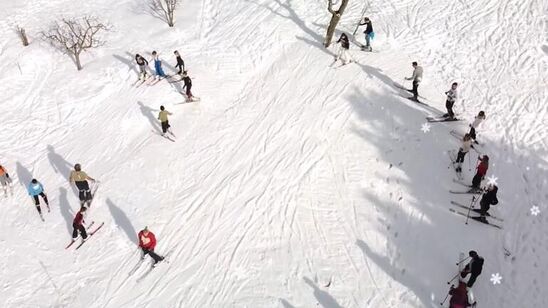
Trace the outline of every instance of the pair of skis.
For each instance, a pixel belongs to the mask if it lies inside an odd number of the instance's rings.
[[[88,236],[84,242],[84,240],[74,249],[77,250],[86,242],[99,230],[103,227],[104,223],[103,221],[99,226],[90,232],[89,231]],[[76,239],[74,239],[64,248],[67,249],[73,245],[76,241]],[[92,227],[94,225],[94,221],[92,221],[90,225],[89,224],[88,229]]]
[[[440,117],[426,117],[427,121],[431,123],[444,122],[450,122],[461,121],[461,119],[455,118],[443,117],[444,116]]]
[[[473,211],[476,213],[481,213],[481,210],[476,208],[470,207],[462,204],[455,201],[451,201],[451,204],[460,207],[464,209]],[[488,213],[486,213],[486,216],[495,220],[501,222],[505,221],[503,219],[499,218]]]
[[[14,193],[13,192],[13,184],[10,179],[8,183],[5,187],[4,185],[3,187],[5,198],[8,198],[8,187],[9,185],[9,189],[11,197],[13,197]]]
[[[136,279],[136,283],[141,281],[145,278],[157,267],[159,263],[168,263],[169,264],[168,256],[169,256],[172,250],[171,248],[163,257],[163,260],[158,262],[158,263],[154,263],[140,276]],[[141,257],[137,264],[132,268],[128,274],[128,277],[132,275],[139,269],[141,265],[144,261],[144,257]]]
[[[463,178],[462,171],[459,171],[458,167],[458,163],[456,163],[456,159],[454,151],[450,150],[451,151],[447,151],[449,158],[450,158],[451,164],[456,173],[457,177],[459,181],[463,181]]]
[[[465,183],[460,180],[457,180],[453,179],[454,182],[470,188],[469,190],[465,191],[455,191],[451,190],[448,192],[455,194],[479,194],[483,191],[481,189],[477,188],[474,187]]]

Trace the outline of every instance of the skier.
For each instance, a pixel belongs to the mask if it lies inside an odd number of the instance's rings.
[[[474,139],[474,143],[478,144],[478,142],[476,140],[476,130],[483,120],[487,119],[486,118],[484,111],[480,111],[473,121],[474,122],[470,124],[470,129],[469,133],[472,139]]]
[[[148,65],[149,64],[147,60],[140,55],[138,54],[135,55],[135,60],[139,67],[139,79],[146,80],[147,76],[146,68]]]
[[[471,261],[466,265],[464,269],[461,273],[461,277],[464,278],[469,274],[471,274],[469,280],[468,278],[467,287],[471,288],[475,282],[478,276],[481,274],[483,265],[484,263],[484,259],[478,255],[476,251],[471,250],[470,252],[469,250],[469,256],[471,257]]]
[[[363,50],[372,51],[372,49],[370,45],[370,40],[374,38],[374,35],[372,23],[369,17],[365,17],[362,24],[361,22],[359,25],[361,26],[366,25],[366,28],[364,32],[363,32],[365,35],[366,45],[361,47]]]
[[[82,240],[85,241],[88,237],[85,226],[84,225],[85,221],[84,220],[84,215],[87,209],[86,207],[82,206],[79,211],[75,216],[75,217],[73,221],[73,226],[72,241],[74,241],[77,239],[79,232],[82,237]]]
[[[181,75],[184,70],[185,72],[185,66],[184,62],[179,53],[176,49],[174,52],[174,55],[175,53],[177,63],[175,67],[177,67],[179,68],[179,72],[178,70],[177,74]]]
[[[476,168],[476,173],[472,181],[472,189],[475,190],[479,190],[481,182],[486,174],[486,173],[488,169],[489,158],[487,155],[483,155],[483,157],[479,156],[478,155],[478,159],[480,162]]]
[[[338,55],[335,58],[335,62],[340,59],[341,59],[342,65],[345,65],[351,61],[348,60],[348,56],[347,52],[349,49],[349,40],[346,34],[342,33],[339,39],[336,43],[340,43],[341,44]]]
[[[148,230],[148,227],[146,227],[138,233],[139,242],[139,246],[142,250],[143,253],[140,259],[144,259],[147,254],[151,256],[154,261],[153,267],[160,261],[164,260],[164,257],[158,255],[154,251],[156,244],[156,239],[154,234]]]
[[[413,93],[413,97],[409,97],[409,99],[416,101],[418,101],[418,87],[422,79],[423,71],[423,69],[420,65],[419,67],[417,62],[412,62],[412,65],[414,69],[413,74],[411,77],[404,78],[407,80],[412,80],[413,82],[413,88],[409,91]]]
[[[482,197],[480,201],[481,212],[480,213],[481,215],[480,220],[486,222],[486,220],[485,216],[487,216],[491,205],[495,205],[498,204],[498,200],[496,195],[498,191],[498,187],[495,185],[489,185],[486,192],[482,195]]]
[[[458,83],[454,82],[449,90],[444,93],[447,95],[446,104],[447,113],[442,116],[449,119],[454,119],[454,113],[452,109],[455,102],[457,98],[457,89]]]
[[[43,186],[40,182],[35,179],[32,179],[27,189],[29,194],[33,199],[35,203],[36,208],[41,218],[42,218],[42,214],[40,206],[40,202],[38,196],[41,196],[45,203],[48,209],[48,213],[50,211],[49,206],[49,204],[47,196],[44,192],[44,190]]]
[[[468,307],[473,306],[476,304],[474,303],[470,303],[470,301],[466,283],[459,281],[459,284],[457,288],[454,288],[452,285],[448,295],[451,295],[450,303],[449,308],[464,308]]]
[[[473,148],[472,144],[472,140],[469,134],[465,134],[463,137],[461,146],[459,149],[456,160],[457,165],[456,172],[460,173],[462,171],[461,166],[464,161],[465,156],[471,148]]]
[[[168,119],[168,115],[172,115],[173,114],[166,110],[165,109],[164,105],[160,106],[160,110],[158,118],[160,120],[162,129],[162,133],[161,135],[163,136],[168,132],[170,127]]]
[[[0,182],[3,188],[5,195],[5,197],[8,197],[7,189],[9,185],[11,190],[12,188],[12,181],[6,169],[1,165],[0,166]],[[12,194],[13,196],[13,192],[12,190]]]
[[[167,76],[164,72],[162,66],[162,62],[158,55],[156,51],[153,51],[152,54],[154,59],[154,63],[155,71],[158,81],[159,80],[162,78],[166,78]]]
[[[187,71],[183,71],[182,78],[183,76],[182,81],[184,82],[183,91],[186,87],[186,101],[188,102],[192,101],[193,97],[193,95],[191,91],[192,85],[192,81],[190,77],[188,75]]]
[[[79,191],[79,198],[81,207],[84,207],[84,204],[87,202],[88,207],[90,207],[93,196],[92,197],[88,181],[96,182],[96,180],[87,175],[84,171],[81,170],[81,166],[78,162],[74,167],[74,169],[70,174],[69,180],[71,183],[75,183]]]

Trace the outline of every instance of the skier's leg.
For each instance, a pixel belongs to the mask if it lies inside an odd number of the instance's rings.
[[[419,84],[417,82],[413,81],[413,87],[412,91],[414,99],[417,100],[418,100],[418,86]]]
[[[151,250],[148,252],[150,256],[154,259],[154,263],[157,263],[163,260],[164,258],[155,253],[153,250]]]
[[[32,196],[35,203],[35,206],[39,206],[40,202],[39,204],[39,200],[38,195],[34,195]]]
[[[481,182],[481,176],[476,173],[476,174],[473,178],[472,183],[472,187],[478,189],[479,189]]]
[[[467,287],[471,288],[475,282],[477,278],[478,275],[472,274],[471,275],[467,283]]]
[[[168,127],[168,123],[167,121],[165,122],[161,122],[162,133],[162,137],[167,131]]]
[[[455,118],[454,117],[454,113],[452,109],[452,108],[454,104],[454,102],[449,102],[448,114],[451,119]]]
[[[83,224],[78,227],[78,228],[81,235],[84,240],[87,239],[88,236],[85,228]]]
[[[367,34],[365,34],[366,46],[367,49],[370,49],[371,48],[370,43],[370,36]]]
[[[36,205],[36,208],[40,216],[42,215],[41,208],[39,205]]]
[[[77,225],[73,223],[73,228],[72,239],[75,240],[78,236],[78,229]]]
[[[47,205],[49,205],[48,199],[46,194],[43,192],[41,193],[40,194],[40,195],[46,204]]]

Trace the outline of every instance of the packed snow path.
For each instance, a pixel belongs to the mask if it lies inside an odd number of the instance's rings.
[[[325,1],[233,1],[219,0],[183,1],[174,29],[148,13],[145,1],[0,1],[1,72],[0,112],[4,115],[0,132],[0,161],[16,181],[15,197],[2,200],[0,307],[318,307],[440,307],[459,252],[475,249],[487,260],[483,272],[473,289],[482,307],[548,307],[542,286],[547,284],[548,179],[547,80],[546,4],[541,1],[367,1],[367,12],[375,27],[374,53],[362,53],[352,44],[351,53],[357,62],[343,67],[330,67],[337,47],[321,47],[328,18]],[[433,125],[427,134],[419,130],[426,117],[444,111],[444,93],[452,82],[458,80],[461,98],[454,109],[468,121],[481,109],[488,115],[479,132],[483,152],[491,157],[489,174],[498,177],[500,205],[492,210],[505,219],[503,231],[470,222],[448,212],[451,200],[469,203],[469,195],[449,195],[448,189],[458,189],[445,151],[458,148],[458,141],[449,135],[451,128],[465,132],[467,122]],[[77,73],[71,60],[40,40],[38,32],[62,12],[68,15],[95,14],[112,23],[113,29],[106,37],[109,44],[83,56],[84,70]],[[102,181],[88,219],[107,224],[77,252],[65,249],[79,201],[67,178],[75,162]],[[132,58],[136,52],[149,58],[152,50],[160,51],[167,74],[174,72],[173,50],[179,49],[193,78],[193,92],[202,98],[200,103],[182,104],[181,84],[162,81],[154,86],[132,87],[138,74]],[[149,259],[129,276],[138,261],[137,232],[146,225],[158,236],[157,253],[169,253],[169,260],[144,277]],[[394,85],[411,74],[410,61],[418,61],[426,70],[420,91],[431,108],[409,102]],[[24,187],[34,176],[44,184],[53,209],[41,223]],[[158,136],[157,113],[161,104],[174,113],[170,119],[176,138],[175,144]],[[364,3],[351,2],[338,30],[352,33]],[[12,30],[16,24],[26,27],[32,45],[23,49]],[[474,160],[464,165],[465,180],[472,180]],[[496,272],[504,278],[501,285],[492,285],[488,278]],[[529,210],[534,204],[542,209],[539,216],[532,216]]]

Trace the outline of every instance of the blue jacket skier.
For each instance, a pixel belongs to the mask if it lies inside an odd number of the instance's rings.
[[[162,62],[158,55],[156,51],[153,51],[152,54],[154,58],[154,65],[157,78],[160,79],[162,76],[163,78],[167,77],[163,70],[162,66]]]
[[[31,183],[28,185],[27,189],[30,196],[34,199],[35,205],[40,216],[42,216],[39,199],[38,196],[41,196],[48,208],[48,212],[50,211],[49,207],[49,203],[42,184],[38,181],[36,179],[32,179]]]

